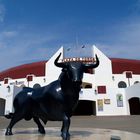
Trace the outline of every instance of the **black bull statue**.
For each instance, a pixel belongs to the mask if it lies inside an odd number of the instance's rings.
[[[81,62],[67,62],[63,63],[58,62],[59,59],[61,55],[61,52],[58,57],[56,59],[54,63],[56,66],[62,68],[62,71],[58,79],[59,80],[54,81],[48,85],[46,86],[35,89],[26,87],[24,87],[22,91],[18,93],[14,99],[13,105],[15,110],[14,113],[12,113],[6,116],[7,118],[11,118],[10,124],[7,127],[5,135],[12,135],[12,127],[19,121],[23,119],[27,120],[31,120],[33,118],[38,127],[38,131],[42,134],[45,134],[45,130],[39,119],[40,119],[46,124],[48,120],[53,121],[63,121],[62,127],[61,130],[61,135],[63,139],[64,140],[68,140],[70,137],[69,132],[70,122],[70,118],[72,115],[72,113],[78,102],[79,97],[79,93],[81,89],[82,80],[84,71],[88,69],[95,68],[99,65],[99,61],[97,55],[96,56],[96,62],[95,62],[91,64],[84,64]]]

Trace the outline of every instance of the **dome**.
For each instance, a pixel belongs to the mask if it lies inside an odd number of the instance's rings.
[[[5,77],[6,78],[9,78],[7,77],[14,79],[25,78],[27,75],[32,74],[36,76],[45,76],[45,65],[47,61],[43,61],[39,62],[36,62],[28,64],[26,64],[18,66],[5,70],[1,72],[0,73],[0,80],[3,81]]]
[[[112,73],[115,74],[121,74],[125,71],[132,71],[133,74],[140,74],[140,60],[127,59],[117,58],[110,58],[110,59],[112,63]]]

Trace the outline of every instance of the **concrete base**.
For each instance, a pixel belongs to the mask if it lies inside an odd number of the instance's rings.
[[[71,140],[140,140],[140,135],[138,134],[122,131],[117,130],[103,129],[85,128],[71,128],[70,131],[71,136]],[[55,128],[49,127],[47,128],[46,129],[46,135],[43,135],[39,134],[37,128],[17,128],[13,129],[13,134],[15,135],[9,136],[5,136],[5,129],[1,129],[0,132],[0,140],[60,140],[62,139],[60,135],[60,128]]]

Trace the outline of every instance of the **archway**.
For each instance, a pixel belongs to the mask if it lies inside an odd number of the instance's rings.
[[[41,85],[37,83],[33,86],[34,89],[42,87],[41,86]]]
[[[130,114],[133,115],[140,115],[140,99],[138,97],[134,97],[130,99],[129,100]]]
[[[118,88],[126,88],[127,86],[127,85],[124,81],[120,81],[118,84]]]
[[[5,99],[0,98],[0,116],[3,116],[5,111]]]
[[[74,112],[74,115],[96,115],[96,102],[94,101],[83,100],[79,100],[79,102]]]

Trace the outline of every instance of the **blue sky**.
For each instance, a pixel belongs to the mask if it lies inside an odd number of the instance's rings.
[[[140,0],[0,0],[0,71],[8,68],[22,64],[36,61],[45,60],[49,59],[60,47],[60,46],[64,46],[65,50],[71,48],[69,52],[67,52],[67,56],[76,56],[80,55],[87,56],[91,53],[89,51],[85,52],[85,49],[90,50],[92,45],[94,44],[109,57],[117,57],[135,59],[140,59]],[[84,45],[86,46],[83,50],[82,47]]]

